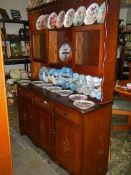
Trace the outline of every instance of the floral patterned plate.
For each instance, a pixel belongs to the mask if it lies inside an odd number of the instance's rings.
[[[40,29],[42,29],[47,28],[47,24],[49,16],[50,15],[47,14],[43,15],[43,16],[40,20]]]
[[[73,22],[74,26],[80,26],[84,23],[84,19],[86,15],[86,8],[84,6],[80,6],[75,13]]]
[[[55,12],[52,12],[49,17],[48,20],[47,25],[48,29],[54,29],[56,27],[57,15]]]
[[[57,28],[61,28],[63,25],[65,17],[65,11],[61,10],[63,11],[60,11],[57,17],[56,26]]]
[[[72,104],[75,106],[81,109],[85,110],[94,106],[96,104],[94,102],[86,100],[78,100],[80,101],[76,101]]]
[[[69,96],[69,100],[70,99],[74,101],[82,100],[86,100],[87,98],[87,96],[82,94],[73,94]]]
[[[106,3],[104,1],[99,8],[98,14],[97,17],[97,22],[100,23],[104,23],[105,18],[106,14]]]
[[[70,27],[72,25],[74,17],[75,11],[72,7],[71,9],[69,9],[66,13],[64,21],[64,27]]]
[[[99,5],[96,3],[91,4],[89,7],[88,7],[86,11],[86,15],[84,21],[85,25],[90,25],[94,23],[96,21],[99,9]]]

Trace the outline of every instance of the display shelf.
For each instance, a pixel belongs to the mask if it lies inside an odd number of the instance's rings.
[[[2,34],[3,38],[3,42],[4,46],[3,44],[4,54],[4,64],[7,65],[22,64],[24,64],[25,70],[29,71],[28,70],[28,63],[30,63],[30,61],[29,56],[25,56],[21,55],[14,57],[15,56],[8,57],[9,50],[10,50],[10,54],[9,56],[12,55],[11,50],[11,45],[9,44],[10,49],[7,48],[7,41],[9,41],[9,38],[7,38],[8,35],[6,33],[6,28],[5,24],[7,23],[16,24],[23,24],[23,29],[26,30],[27,25],[28,27],[28,22],[27,20],[23,20],[9,19],[0,19],[0,23],[2,23],[2,28],[3,26],[2,32],[3,30]],[[29,42],[29,38],[19,38],[19,42],[25,41],[26,42],[24,43]],[[14,38],[13,41],[14,43],[18,41]]]

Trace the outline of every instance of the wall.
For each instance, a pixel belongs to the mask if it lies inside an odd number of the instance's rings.
[[[27,20],[27,14],[26,10],[27,6],[27,1],[25,0],[0,0],[0,8],[6,9],[7,12],[10,18],[12,18],[11,16],[10,9],[12,9],[19,10],[22,18],[23,20]],[[6,24],[6,32],[10,34],[18,34],[19,28],[23,26],[24,25],[18,24]],[[11,69],[16,68],[24,69],[24,65],[22,64],[20,65],[6,65],[5,68],[5,72],[9,72]]]

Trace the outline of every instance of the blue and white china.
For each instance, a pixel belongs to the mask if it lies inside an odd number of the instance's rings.
[[[55,75],[53,74],[57,71],[55,70],[57,69],[53,68],[49,70],[48,73],[50,76]]]
[[[86,15],[86,8],[84,6],[80,6],[75,13],[73,22],[74,26],[80,26],[84,23],[84,19]]]
[[[59,56],[60,60],[64,62],[67,61],[70,56],[72,51],[70,45],[68,43],[64,43],[64,45],[63,43],[59,50]]]
[[[90,95],[92,91],[92,88],[87,87],[89,86],[84,86],[86,87],[83,89],[83,94],[86,95]]]
[[[39,80],[44,81],[44,79],[45,75],[44,75],[46,71],[46,75],[48,76],[48,69],[46,67],[42,67],[39,71]]]
[[[66,13],[64,21],[64,27],[70,27],[72,25],[74,17],[75,11],[72,7],[71,9],[69,9]]]
[[[93,77],[94,88],[95,87],[100,86],[102,81],[102,78],[97,77]]]
[[[100,93],[99,91],[96,95],[96,99],[99,100],[101,99],[102,95],[101,91]]]
[[[73,73],[72,83],[73,82],[78,82],[79,80],[79,74],[77,73]]]
[[[77,89],[77,84],[75,83],[71,83],[70,86],[70,88],[74,93]]]
[[[104,2],[100,5],[97,17],[97,22],[100,23],[104,23],[104,22],[106,15],[106,3]]]
[[[96,3],[91,4],[89,7],[88,7],[86,11],[86,15],[84,21],[85,25],[90,25],[94,23],[96,21],[99,9],[99,5]]]
[[[60,75],[64,77],[71,77],[69,78],[73,77],[73,73],[72,69],[67,67],[63,67],[60,71]]]
[[[94,80],[92,76],[88,75],[86,76],[87,84],[88,89],[89,88],[93,88],[94,84]]]
[[[83,86],[85,86],[87,83],[86,76],[82,74],[79,76],[79,84]]]

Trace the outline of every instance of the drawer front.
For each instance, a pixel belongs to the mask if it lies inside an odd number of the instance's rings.
[[[70,121],[78,125],[82,124],[81,123],[81,119],[78,114],[77,111],[71,109],[62,105],[58,104],[55,103],[54,106],[54,113],[57,114],[65,119]]]
[[[33,99],[32,98],[32,91],[25,87],[18,86],[18,96],[25,98],[29,100]]]
[[[34,104],[41,108],[45,109],[50,113],[52,113],[52,102],[51,101],[47,99],[43,96],[36,94],[34,94],[34,96],[33,100]]]

